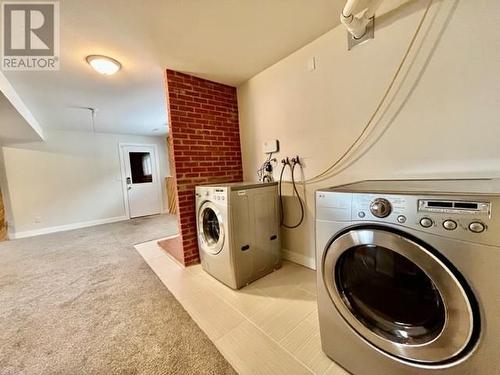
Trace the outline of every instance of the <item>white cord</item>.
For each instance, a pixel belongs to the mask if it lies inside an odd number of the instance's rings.
[[[393,77],[384,94],[378,104],[375,110],[370,117],[367,123],[360,134],[341,156],[335,162],[322,172],[315,176],[304,181],[304,183],[317,183],[335,176],[339,173],[335,169],[350,156],[351,152],[359,146],[361,140],[371,127],[373,121],[380,111],[383,105],[387,99],[396,81],[399,76],[420,32],[434,0],[429,0],[429,1],[422,17],[414,33],[403,57]]]

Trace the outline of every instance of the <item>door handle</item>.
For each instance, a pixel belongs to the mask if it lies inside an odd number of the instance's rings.
[[[131,177],[127,177],[126,179],[126,183],[130,185],[131,183]]]

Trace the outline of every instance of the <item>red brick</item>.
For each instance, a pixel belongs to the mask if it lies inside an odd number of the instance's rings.
[[[210,183],[235,182],[241,181],[243,175],[242,168],[237,99],[236,88],[213,82],[167,69],[166,75],[167,93],[171,132],[173,148],[171,158],[174,164],[177,188],[179,213],[184,259],[184,264],[187,265],[199,262],[197,242],[194,186]]]

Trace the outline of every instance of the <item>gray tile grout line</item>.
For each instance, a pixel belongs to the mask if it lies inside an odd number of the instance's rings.
[[[253,326],[265,336],[273,342],[280,348],[284,350],[287,353],[299,363],[302,365],[313,374],[317,374],[317,373],[304,363],[292,353],[284,347],[275,339],[268,334],[260,327],[255,323],[243,314],[242,313],[238,311],[239,314],[249,323]],[[228,335],[236,329],[241,325],[241,323],[229,331],[224,335],[220,338],[217,341]],[[301,323],[304,320],[302,319],[297,325]],[[309,315],[308,313],[307,316]]]
[[[149,260],[155,260],[160,258],[164,258],[172,262],[175,266],[179,267],[179,270],[187,272],[188,277],[193,280],[195,274],[191,273],[187,268],[183,267],[174,260],[169,257],[164,257],[161,255],[158,256],[147,259],[143,257],[146,263],[155,274],[159,278],[162,283],[176,299],[181,305],[188,313],[192,319],[196,321],[189,311],[187,310],[185,305],[180,301],[178,296],[174,292],[168,288],[167,284],[163,281],[162,277],[157,273],[155,271],[150,265]],[[240,312],[229,303],[222,298],[218,296],[216,292],[209,287],[209,291],[219,298],[220,298],[223,303],[236,313],[245,317]],[[188,300],[193,298],[191,297],[185,299]],[[192,281],[196,283],[196,279]],[[208,335],[204,330],[204,333]],[[225,335],[223,335],[219,338],[221,338]],[[141,256],[143,255],[139,253]],[[240,324],[239,322],[237,326]]]
[[[287,353],[299,363],[304,366],[307,370],[316,375],[320,375],[303,362],[298,358],[291,352],[283,346],[275,339],[269,335],[261,328],[255,323],[249,319],[249,318],[234,307],[227,301],[223,298],[220,299],[231,309],[241,316],[254,327],[282,349]],[[217,348],[221,351],[216,343],[218,341],[238,328],[242,323],[239,323],[225,334],[220,337],[214,341],[211,340]],[[307,314],[304,318],[300,320],[290,333],[286,335],[283,339],[289,335],[292,332],[310,315],[316,311],[314,310]],[[317,296],[310,292],[299,287],[293,286],[295,288],[317,298],[315,297]],[[190,277],[193,277],[193,274],[186,269],[188,268],[183,268],[178,265],[174,262],[181,270],[187,271]],[[161,256],[156,257],[147,259],[143,258],[150,268],[154,271],[151,267],[149,263],[149,259],[156,259],[160,257]],[[325,374],[328,370],[336,364],[332,360],[332,364],[321,374]],[[172,294],[183,307],[185,307],[175,294],[171,292]],[[168,290],[168,287],[161,278],[160,279]],[[268,298],[274,298],[268,295],[264,292]],[[172,261],[169,257],[165,259]],[[217,295],[212,289],[211,291],[216,295]],[[193,319],[194,321],[194,317],[190,314],[189,314]],[[205,335],[208,333],[204,331]],[[143,255],[139,253],[141,256]],[[188,313],[190,312],[186,310]],[[212,288],[208,287],[210,289]]]
[[[293,358],[311,372],[316,375],[318,374],[292,353],[264,331],[252,321],[248,317],[232,306],[230,302],[223,298],[221,298],[227,305],[246,320],[260,331],[267,337],[281,348]],[[240,323],[235,327],[233,328],[224,335],[214,341],[211,340],[221,352],[225,351],[216,343],[221,339],[239,327]],[[188,271],[191,278],[197,274],[191,272],[186,268],[177,263],[174,259],[169,256],[166,257],[182,270]],[[153,260],[163,256],[164,252],[160,250],[160,255],[146,259],[140,252],[136,249],[151,269],[156,274],[149,264],[149,260]],[[332,362],[325,371],[320,374],[319,375],[324,375],[333,367],[340,367],[335,362],[329,359]],[[284,339],[290,335],[301,323],[317,310],[315,310],[308,314],[297,325],[292,331],[283,338]],[[313,296],[316,298],[317,296],[304,288],[296,287],[296,288]],[[171,293],[184,309],[185,307],[175,295],[172,291]],[[264,292],[261,288],[256,288],[260,290],[266,297],[275,298]],[[167,289],[168,287],[163,281],[159,275],[157,275]],[[188,311],[189,315],[194,319]],[[150,242],[157,242],[155,241],[147,241]]]
[[[294,332],[298,329],[299,325],[305,321],[310,316],[315,313],[317,313],[317,308],[315,309],[306,315],[306,317],[298,323],[296,327],[293,328],[288,334],[283,337],[281,341],[282,341],[286,339]]]

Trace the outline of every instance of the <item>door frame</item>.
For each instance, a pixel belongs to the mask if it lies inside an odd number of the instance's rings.
[[[155,173],[158,178],[157,193],[159,198],[160,204],[160,213],[164,213],[164,207],[163,190],[160,171],[160,163],[158,151],[158,148],[156,144],[134,143],[125,143],[119,142],[118,147],[119,154],[121,175],[122,191],[124,205],[125,209],[125,213],[129,220],[131,219],[130,214],[130,206],[128,197],[128,193],[126,179],[127,178],[126,173],[124,150],[125,147],[152,147],[154,151],[155,155]]]

